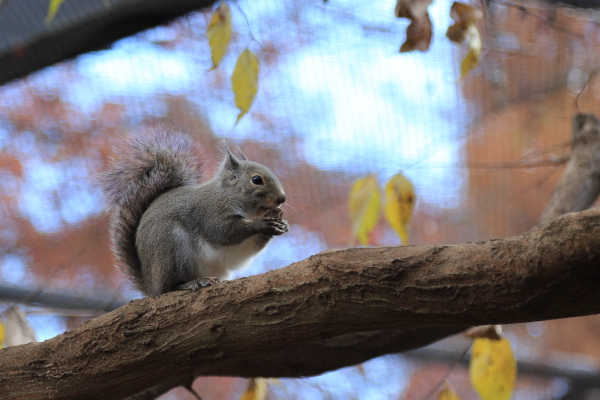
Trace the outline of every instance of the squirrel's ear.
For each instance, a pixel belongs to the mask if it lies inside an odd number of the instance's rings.
[[[227,156],[225,164],[226,167],[231,170],[237,170],[239,167],[239,161],[231,152],[227,146],[226,145]]]
[[[247,161],[248,160],[247,158],[239,147],[238,146],[238,150],[240,155],[241,160]]]

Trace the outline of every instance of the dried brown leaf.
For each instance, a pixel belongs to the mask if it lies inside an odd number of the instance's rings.
[[[458,23],[449,27],[447,31],[446,36],[453,42],[461,44],[465,41],[466,37],[466,32],[468,28],[465,23]]]
[[[471,6],[458,2],[454,2],[449,13],[455,22],[456,23],[448,28],[446,35],[451,41],[458,43],[463,43],[467,37],[467,32],[470,26],[474,24],[475,21],[483,17],[482,12]]]
[[[481,60],[482,44],[479,32],[475,24],[477,20],[483,17],[482,12],[471,6],[458,2],[454,2],[449,13],[455,22],[447,31],[446,36],[452,41],[460,44],[466,42],[469,51],[461,63],[461,75],[460,79],[463,79],[470,71],[478,66]]]
[[[421,18],[427,15],[427,10],[428,6],[432,4],[432,0],[398,0],[395,10],[395,16],[399,18],[407,18],[412,20]]]
[[[478,9],[474,7],[458,2],[454,2],[451,7],[450,14],[451,18],[458,24],[475,21],[482,18],[483,16],[482,12]]]
[[[408,18],[411,22],[406,31],[406,42],[400,47],[400,52],[406,52],[415,50],[424,51],[428,50],[431,41],[432,33],[432,25],[427,10],[428,6],[432,3],[432,0],[398,0],[395,10],[395,16],[401,18]]]
[[[415,50],[424,51],[428,50],[431,41],[432,33],[432,25],[428,15],[426,13],[424,18],[417,19],[413,19],[411,23],[407,28],[407,35],[406,40],[402,45],[399,52],[407,52]]]

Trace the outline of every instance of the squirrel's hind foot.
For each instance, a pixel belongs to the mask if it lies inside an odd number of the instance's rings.
[[[175,288],[175,290],[199,290],[205,287],[212,286],[221,281],[215,277],[207,277],[188,282],[180,285]]]

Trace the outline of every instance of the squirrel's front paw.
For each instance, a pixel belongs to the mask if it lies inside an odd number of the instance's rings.
[[[215,277],[207,277],[188,282],[180,285],[176,287],[176,290],[198,290],[205,287],[212,286],[221,281]]]
[[[279,220],[278,223],[276,230],[277,230],[277,233],[274,234],[279,235],[280,235],[289,231],[289,225],[287,221],[285,220]]]
[[[273,236],[280,235],[289,231],[289,226],[286,220],[282,220],[283,212],[280,207],[268,210],[257,219],[257,221],[260,225],[259,231],[264,234]]]
[[[261,224],[262,226],[260,230],[261,233],[273,236],[276,235],[280,235],[285,233],[289,231],[289,226],[287,221],[277,218],[261,218]]]

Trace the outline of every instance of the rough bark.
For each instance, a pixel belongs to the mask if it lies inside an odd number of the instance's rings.
[[[191,390],[192,385],[197,376],[195,373],[187,373],[189,374],[184,374],[172,380],[164,382],[151,388],[137,393],[131,396],[126,398],[126,400],[153,400],[165,393],[176,387],[182,386]]]
[[[344,367],[358,364],[375,357],[387,354],[407,351],[422,347],[446,337],[466,330],[469,326],[445,326],[439,327],[413,328],[409,329],[363,332],[353,333],[298,346],[292,349],[218,365],[208,371],[210,375],[249,377],[263,376],[272,377],[303,377],[317,375]],[[233,375],[230,371],[237,371]]]
[[[258,357],[263,354],[283,351],[330,337],[363,331],[423,327],[513,323],[588,315],[600,312],[600,209],[563,216],[544,227],[515,237],[449,246],[423,246],[368,248],[327,251],[282,269],[248,278],[225,282],[198,292],[174,292],[155,298],[140,299],[48,341],[7,348],[0,351],[1,399],[119,399],[143,389],[194,371],[203,375],[243,360]]]
[[[316,375],[344,367],[358,364],[368,360],[385,354],[402,352],[422,347],[446,337],[463,331],[469,327],[463,326],[445,326],[397,330],[366,332],[343,335],[330,339],[326,339],[277,352],[215,365],[210,371],[205,371],[205,375],[248,377],[267,376],[286,377],[303,377]],[[186,386],[201,374],[195,371],[184,376],[160,384],[131,396],[126,400],[152,400],[178,386]]]

